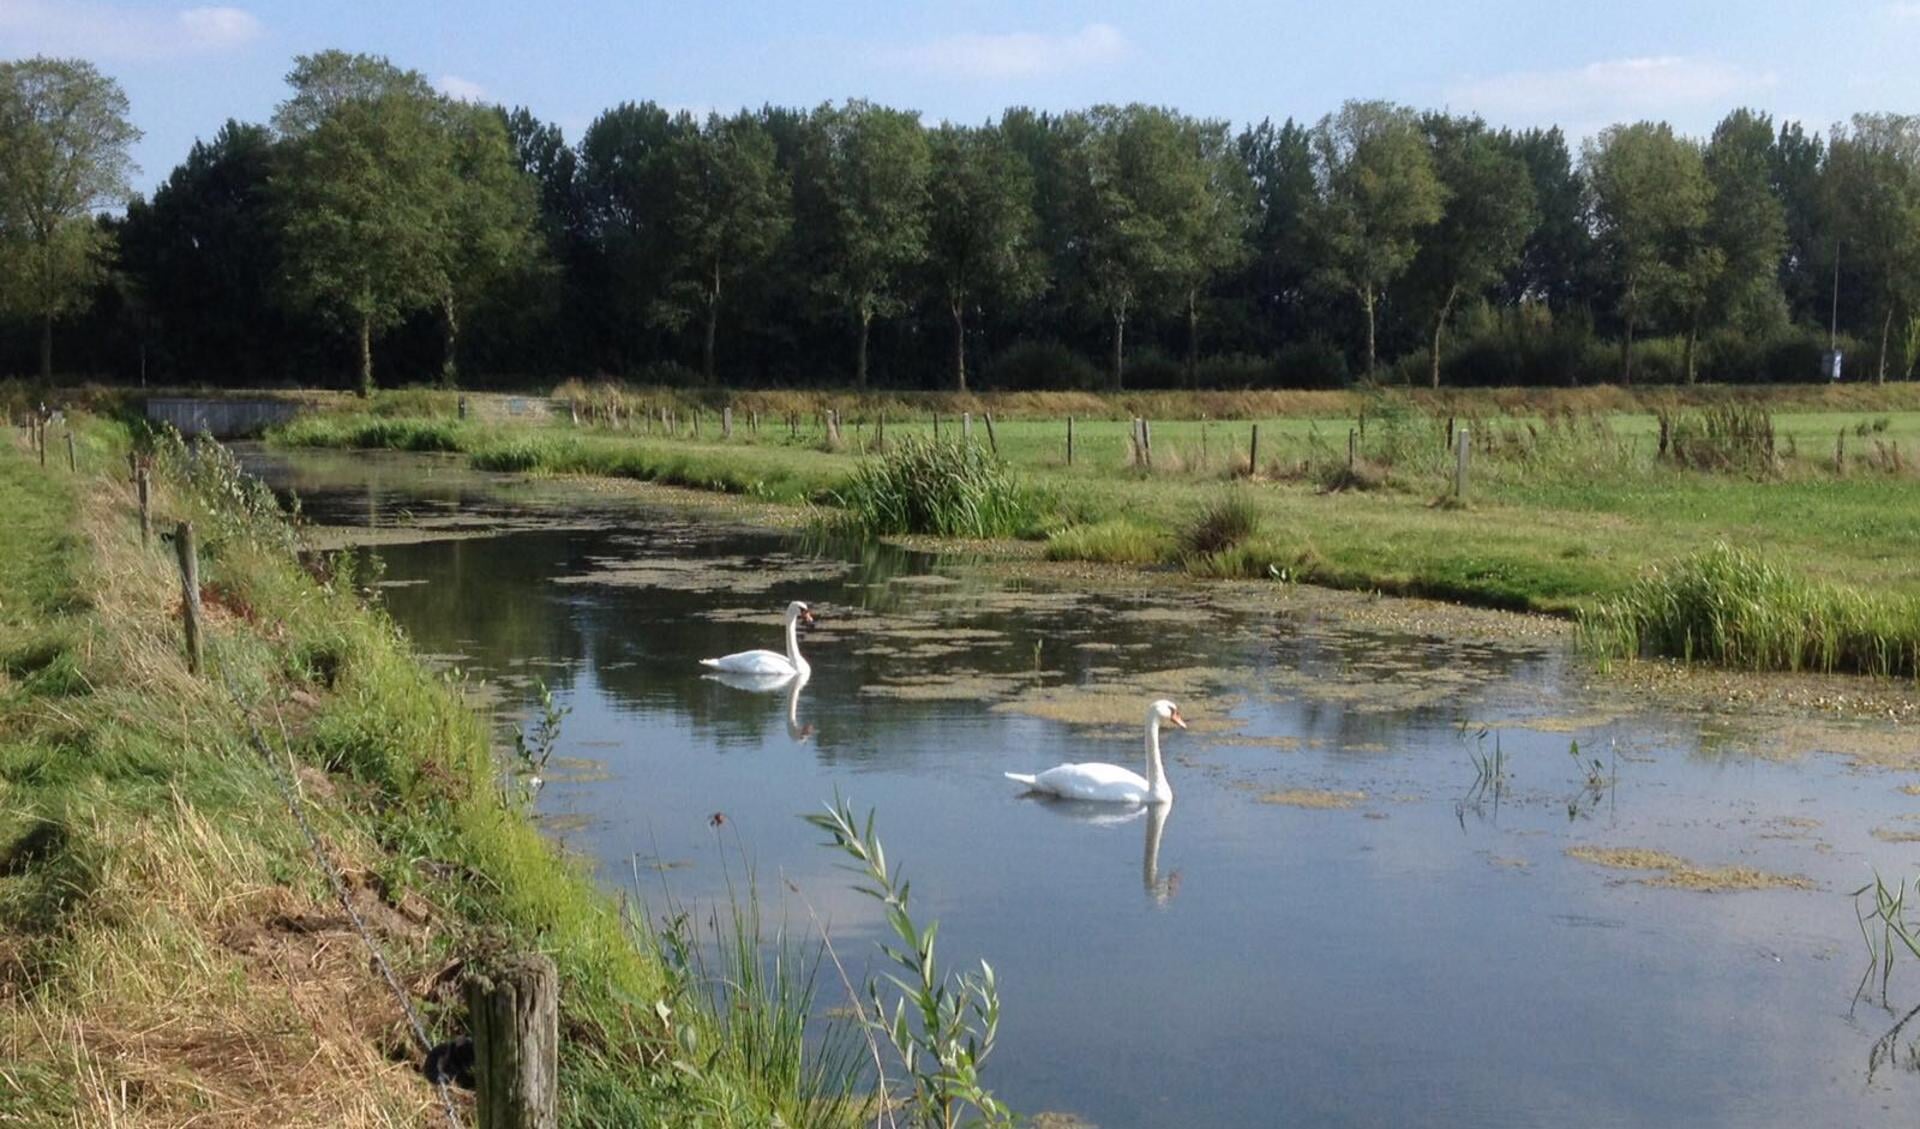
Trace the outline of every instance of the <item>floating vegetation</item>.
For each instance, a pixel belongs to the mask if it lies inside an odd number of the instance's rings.
[[[1349,809],[1365,801],[1366,793],[1359,791],[1340,791],[1313,789],[1288,789],[1263,794],[1256,798],[1258,803],[1315,810],[1330,810]]]
[[[1575,859],[1611,869],[1657,872],[1657,876],[1639,880],[1645,885],[1708,892],[1726,892],[1774,889],[1812,889],[1814,883],[1804,876],[1776,874],[1747,867],[1705,867],[1664,851],[1641,848],[1609,848],[1578,846],[1567,849],[1567,854]]]

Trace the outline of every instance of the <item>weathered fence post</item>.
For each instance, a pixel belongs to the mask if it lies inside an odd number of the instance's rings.
[[[457,415],[459,419],[464,420],[468,417],[468,405],[466,397],[463,395],[458,398],[457,405]]]
[[[1354,471],[1357,459],[1357,431],[1350,427],[1347,448],[1347,469],[1350,474]]]
[[[1450,415],[1447,422],[1447,434],[1446,441],[1448,450],[1453,446],[1456,427],[1456,416]]]
[[[935,440],[938,440],[940,433],[940,418],[937,409],[932,412],[932,420],[933,436]]]
[[[997,440],[992,416],[990,411],[982,414],[991,452],[997,456]]]
[[[182,580],[183,596],[183,617],[189,672],[196,675],[201,672],[203,663],[203,647],[197,552],[195,534],[191,521],[181,521],[176,528],[176,548]]]
[[[757,438],[760,430],[759,425],[759,417],[757,409],[751,409],[749,416],[749,427],[751,434]]]
[[[139,511],[140,530],[143,548],[150,544],[151,530],[150,483],[150,474],[145,466],[136,467],[135,480]]]
[[[36,426],[36,446],[40,468],[44,468],[46,464],[46,434],[47,422],[42,418]]]
[[[1207,424],[1204,419],[1201,424],[1200,437],[1200,461],[1204,466],[1207,456]]]
[[[970,444],[972,441],[972,413],[970,411],[962,413],[962,439],[964,443]]]
[[[514,958],[490,975],[476,975],[467,981],[465,992],[473,1043],[477,1129],[556,1129],[558,1060],[557,977],[554,961],[543,954]]]
[[[1153,460],[1152,456],[1151,429],[1150,421],[1143,417],[1139,420],[1142,450],[1144,454],[1145,464],[1150,471]]]
[[[1066,423],[1066,466],[1072,467],[1074,460],[1074,418],[1069,414]]]
[[[1249,478],[1256,477],[1258,465],[1258,422],[1251,424],[1249,451]]]
[[[72,431],[68,430],[65,434],[66,445],[69,458],[70,472],[77,472],[77,459],[75,441]]]
[[[1454,494],[1457,500],[1466,500],[1468,489],[1468,471],[1470,444],[1469,428],[1462,427],[1456,432],[1455,445]]]
[[[139,471],[138,452],[131,449],[128,451],[129,471],[129,482],[137,482],[139,475]]]
[[[726,440],[731,440],[733,436],[733,410],[730,405],[722,409],[722,437]]]
[[[876,425],[872,447],[883,450],[885,446],[884,432],[885,422],[885,414],[883,410],[877,415]]]

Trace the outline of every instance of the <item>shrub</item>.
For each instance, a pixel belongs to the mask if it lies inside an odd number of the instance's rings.
[[[847,521],[860,532],[871,536],[914,533],[985,538],[1020,535],[1034,527],[1038,512],[1031,496],[1011,477],[1003,463],[978,444],[911,435],[892,444],[884,455],[863,461],[835,499],[847,512]]]
[[[1085,358],[1058,341],[1023,341],[1003,351],[979,374],[982,387],[1000,389],[1063,390],[1085,390],[1101,387],[1104,382],[1101,372]]]
[[[1258,511],[1244,491],[1230,489],[1216,497],[1203,508],[1191,525],[1180,531],[1179,546],[1182,556],[1189,558],[1210,556],[1231,548],[1253,537],[1259,530],[1260,521]]]
[[[1281,369],[1273,359],[1258,356],[1235,354],[1204,358],[1196,365],[1196,387],[1214,389],[1249,389],[1275,386],[1281,383]]]
[[[1277,352],[1272,363],[1276,385],[1289,388],[1326,389],[1345,388],[1350,382],[1350,372],[1345,355],[1339,348],[1323,338],[1316,337],[1305,341],[1288,344]]]
[[[1182,388],[1187,382],[1183,363],[1156,349],[1144,348],[1130,351],[1124,360],[1123,379],[1126,388],[1137,390]]]

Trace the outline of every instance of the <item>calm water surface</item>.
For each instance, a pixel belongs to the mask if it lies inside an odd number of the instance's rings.
[[[883,924],[798,817],[838,793],[879,812],[878,826],[953,964],[993,961],[1006,1007],[991,1083],[1020,1111],[1066,1110],[1100,1126],[1851,1125],[1910,1121],[1915,1077],[1901,1063],[1868,1077],[1868,1049],[1898,1016],[1851,999],[1865,960],[1849,892],[1872,874],[1910,872],[1919,851],[1872,836],[1920,811],[1895,777],[1822,756],[1761,756],[1737,720],[1648,712],[1595,689],[1557,643],[1448,637],[1340,598],[1173,582],[1093,593],[1059,580],[996,580],[959,562],[886,550],[809,550],[793,537],[565,488],[504,484],[431,459],[318,456],[257,460],[321,522],[462,529],[470,538],[384,546],[387,606],[423,649],[505,689],[508,713],[524,708],[538,678],[572,708],[541,809],[549,830],[595,861],[610,888],[641,881],[697,904],[723,888],[722,856],[794,883],[853,955]],[[1067,809],[1021,798],[1000,773],[1092,758],[1136,764],[1145,701],[1174,696],[1195,727],[1166,737],[1176,801],[1163,816]],[[1568,856],[1577,846],[1658,848],[1699,862],[1809,877],[1814,888],[1715,893],[1663,888]],[[779,643],[779,611],[790,598],[813,601],[822,623],[802,640],[815,674],[797,694],[747,692],[703,677],[698,658]],[[1471,752],[1497,743],[1510,775],[1500,796],[1475,795]],[[1614,782],[1589,791],[1571,741]],[[1349,806],[1315,809],[1268,801],[1328,793]]]

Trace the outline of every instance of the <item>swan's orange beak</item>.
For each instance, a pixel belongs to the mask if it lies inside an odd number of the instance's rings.
[[[1187,728],[1185,721],[1177,709],[1171,713],[1169,719],[1173,725],[1183,729]]]

